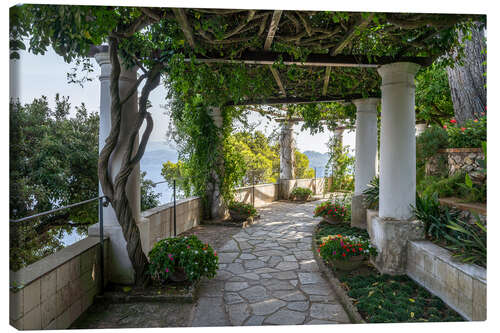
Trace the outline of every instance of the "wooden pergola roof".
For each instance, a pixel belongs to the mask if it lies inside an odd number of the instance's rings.
[[[481,15],[402,13],[376,13],[276,10],[153,8],[138,8],[144,17],[144,26],[167,19],[177,26],[178,33],[184,37],[185,60],[208,64],[217,69],[244,65],[249,74],[265,71],[271,83],[271,90],[228,104],[235,105],[302,103],[340,101],[348,101],[356,98],[380,96],[380,79],[375,69],[380,65],[401,61],[412,62],[425,66],[429,65],[439,56],[448,51],[449,39],[458,23],[468,20],[481,20]]]

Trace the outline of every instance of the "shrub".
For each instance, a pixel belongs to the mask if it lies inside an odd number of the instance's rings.
[[[328,261],[333,259],[340,260],[348,260],[349,258],[362,255],[367,256],[376,255],[377,253],[376,249],[372,246],[368,240],[353,236],[345,236],[338,234],[336,235],[331,235],[322,238],[322,242],[319,246],[318,251],[323,259]]]
[[[478,119],[468,120],[463,124],[459,126],[455,119],[451,119],[449,125],[445,125],[445,129],[448,135],[448,146],[451,148],[482,148],[482,142],[486,141],[487,137],[486,130],[486,116],[483,112],[483,115]]]
[[[439,149],[444,149],[448,147],[448,133],[445,129],[438,126],[430,126],[416,138],[416,150],[417,166],[420,164],[425,164],[425,160],[435,155]]]
[[[437,193],[427,196],[421,196],[417,194],[416,199],[416,204],[413,210],[416,218],[424,223],[424,228],[426,236],[431,239],[441,241],[446,241],[446,235],[450,233],[450,229],[446,226],[451,222],[457,220],[459,215],[458,211],[440,205],[438,199]]]
[[[302,198],[306,199],[309,198],[312,194],[312,190],[308,189],[310,188],[295,187],[290,193],[291,197],[296,198]]]
[[[453,252],[454,257],[463,262],[477,264],[486,267],[487,253],[486,243],[487,235],[487,231],[486,226],[482,224],[478,216],[476,214],[476,220],[474,225],[469,224],[461,221],[450,221],[447,227],[453,231],[453,235],[447,235],[446,238],[451,243],[447,248]]]
[[[367,186],[369,186],[363,192],[365,204],[366,204],[367,208],[372,209],[378,209],[379,201],[379,178],[380,177],[376,176],[370,182]]]
[[[316,206],[314,213],[314,217],[322,217],[327,216],[333,218],[341,218],[345,222],[349,222],[351,218],[351,206],[350,197],[346,196],[336,197],[332,200],[326,201]]]
[[[201,277],[214,278],[218,267],[218,258],[216,253],[210,245],[202,243],[195,235],[188,237],[174,237],[161,240],[155,244],[153,248],[149,253],[149,258],[150,262],[148,267],[149,273],[154,281],[162,284],[168,281],[169,277],[176,272],[178,273],[183,271],[186,275],[188,280],[192,282],[198,281]]]
[[[253,216],[257,215],[257,211],[252,205],[240,202],[232,201],[228,206],[229,209],[234,210],[241,214],[245,215],[248,214],[248,216]]]
[[[417,185],[417,192],[422,196],[428,197],[436,193],[439,198],[450,197],[457,197],[463,199],[467,202],[486,202],[486,184],[475,184],[466,180],[467,176],[462,173],[458,173],[448,177],[428,176],[423,178]]]

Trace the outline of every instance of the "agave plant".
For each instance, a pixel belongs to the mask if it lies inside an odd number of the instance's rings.
[[[477,214],[474,214],[476,220],[474,224],[470,224],[462,221],[450,221],[447,227],[455,232],[456,236],[446,235],[446,239],[452,244],[446,247],[453,252],[453,256],[462,262],[477,264],[486,267],[487,250],[486,246],[487,230],[485,225],[483,225]]]
[[[379,199],[379,178],[380,177],[376,176],[370,182],[367,186],[369,186],[363,192],[365,204],[366,204],[367,208],[372,209],[378,209]]]

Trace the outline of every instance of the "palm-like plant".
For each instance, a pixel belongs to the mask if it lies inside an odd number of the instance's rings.
[[[379,199],[379,178],[380,177],[376,176],[370,182],[367,186],[369,186],[363,192],[365,204],[366,204],[367,208],[372,209],[378,209]]]

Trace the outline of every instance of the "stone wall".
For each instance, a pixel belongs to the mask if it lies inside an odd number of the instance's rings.
[[[267,205],[274,201],[278,200],[278,184],[263,184],[255,185],[255,189],[253,186],[242,187],[235,190],[235,200],[239,202],[250,204],[254,201],[255,207],[262,207]]]
[[[61,329],[67,329],[93,302],[94,298],[100,291],[100,245],[98,237],[88,237],[80,241],[58,251],[54,254],[46,257],[16,272],[10,272],[10,284],[23,287],[19,290],[10,292],[10,324],[20,330]],[[104,267],[107,267],[109,241],[105,238],[104,255]],[[105,269],[104,283],[107,284],[108,278],[107,269]]]
[[[448,149],[439,150],[437,154],[429,159],[429,160],[426,164],[426,175],[434,175],[439,173],[440,166],[439,159],[444,159],[449,176],[459,172],[468,173],[472,179],[478,182],[484,182],[485,177],[481,172],[482,169],[478,161],[484,159],[484,152],[479,148],[452,148]]]
[[[468,320],[479,321],[486,320],[486,309],[487,305],[486,300],[487,290],[486,269],[475,265],[461,263],[453,260],[450,252],[428,241],[410,241],[407,254],[407,275],[434,294],[441,298],[448,305],[459,313]]]
[[[326,178],[316,178],[314,179],[300,179],[284,180],[280,180],[279,187],[279,198],[282,199],[289,200],[291,191],[295,188],[300,187],[312,189],[313,195],[323,194],[325,185]]]
[[[142,217],[142,221],[138,225],[140,231],[142,244],[144,253],[148,254],[156,242],[165,238],[174,236],[174,213],[173,202],[171,202],[148,210],[141,213]],[[198,197],[183,199],[176,201],[176,232],[179,234],[192,228],[200,224],[202,217],[202,199]]]

